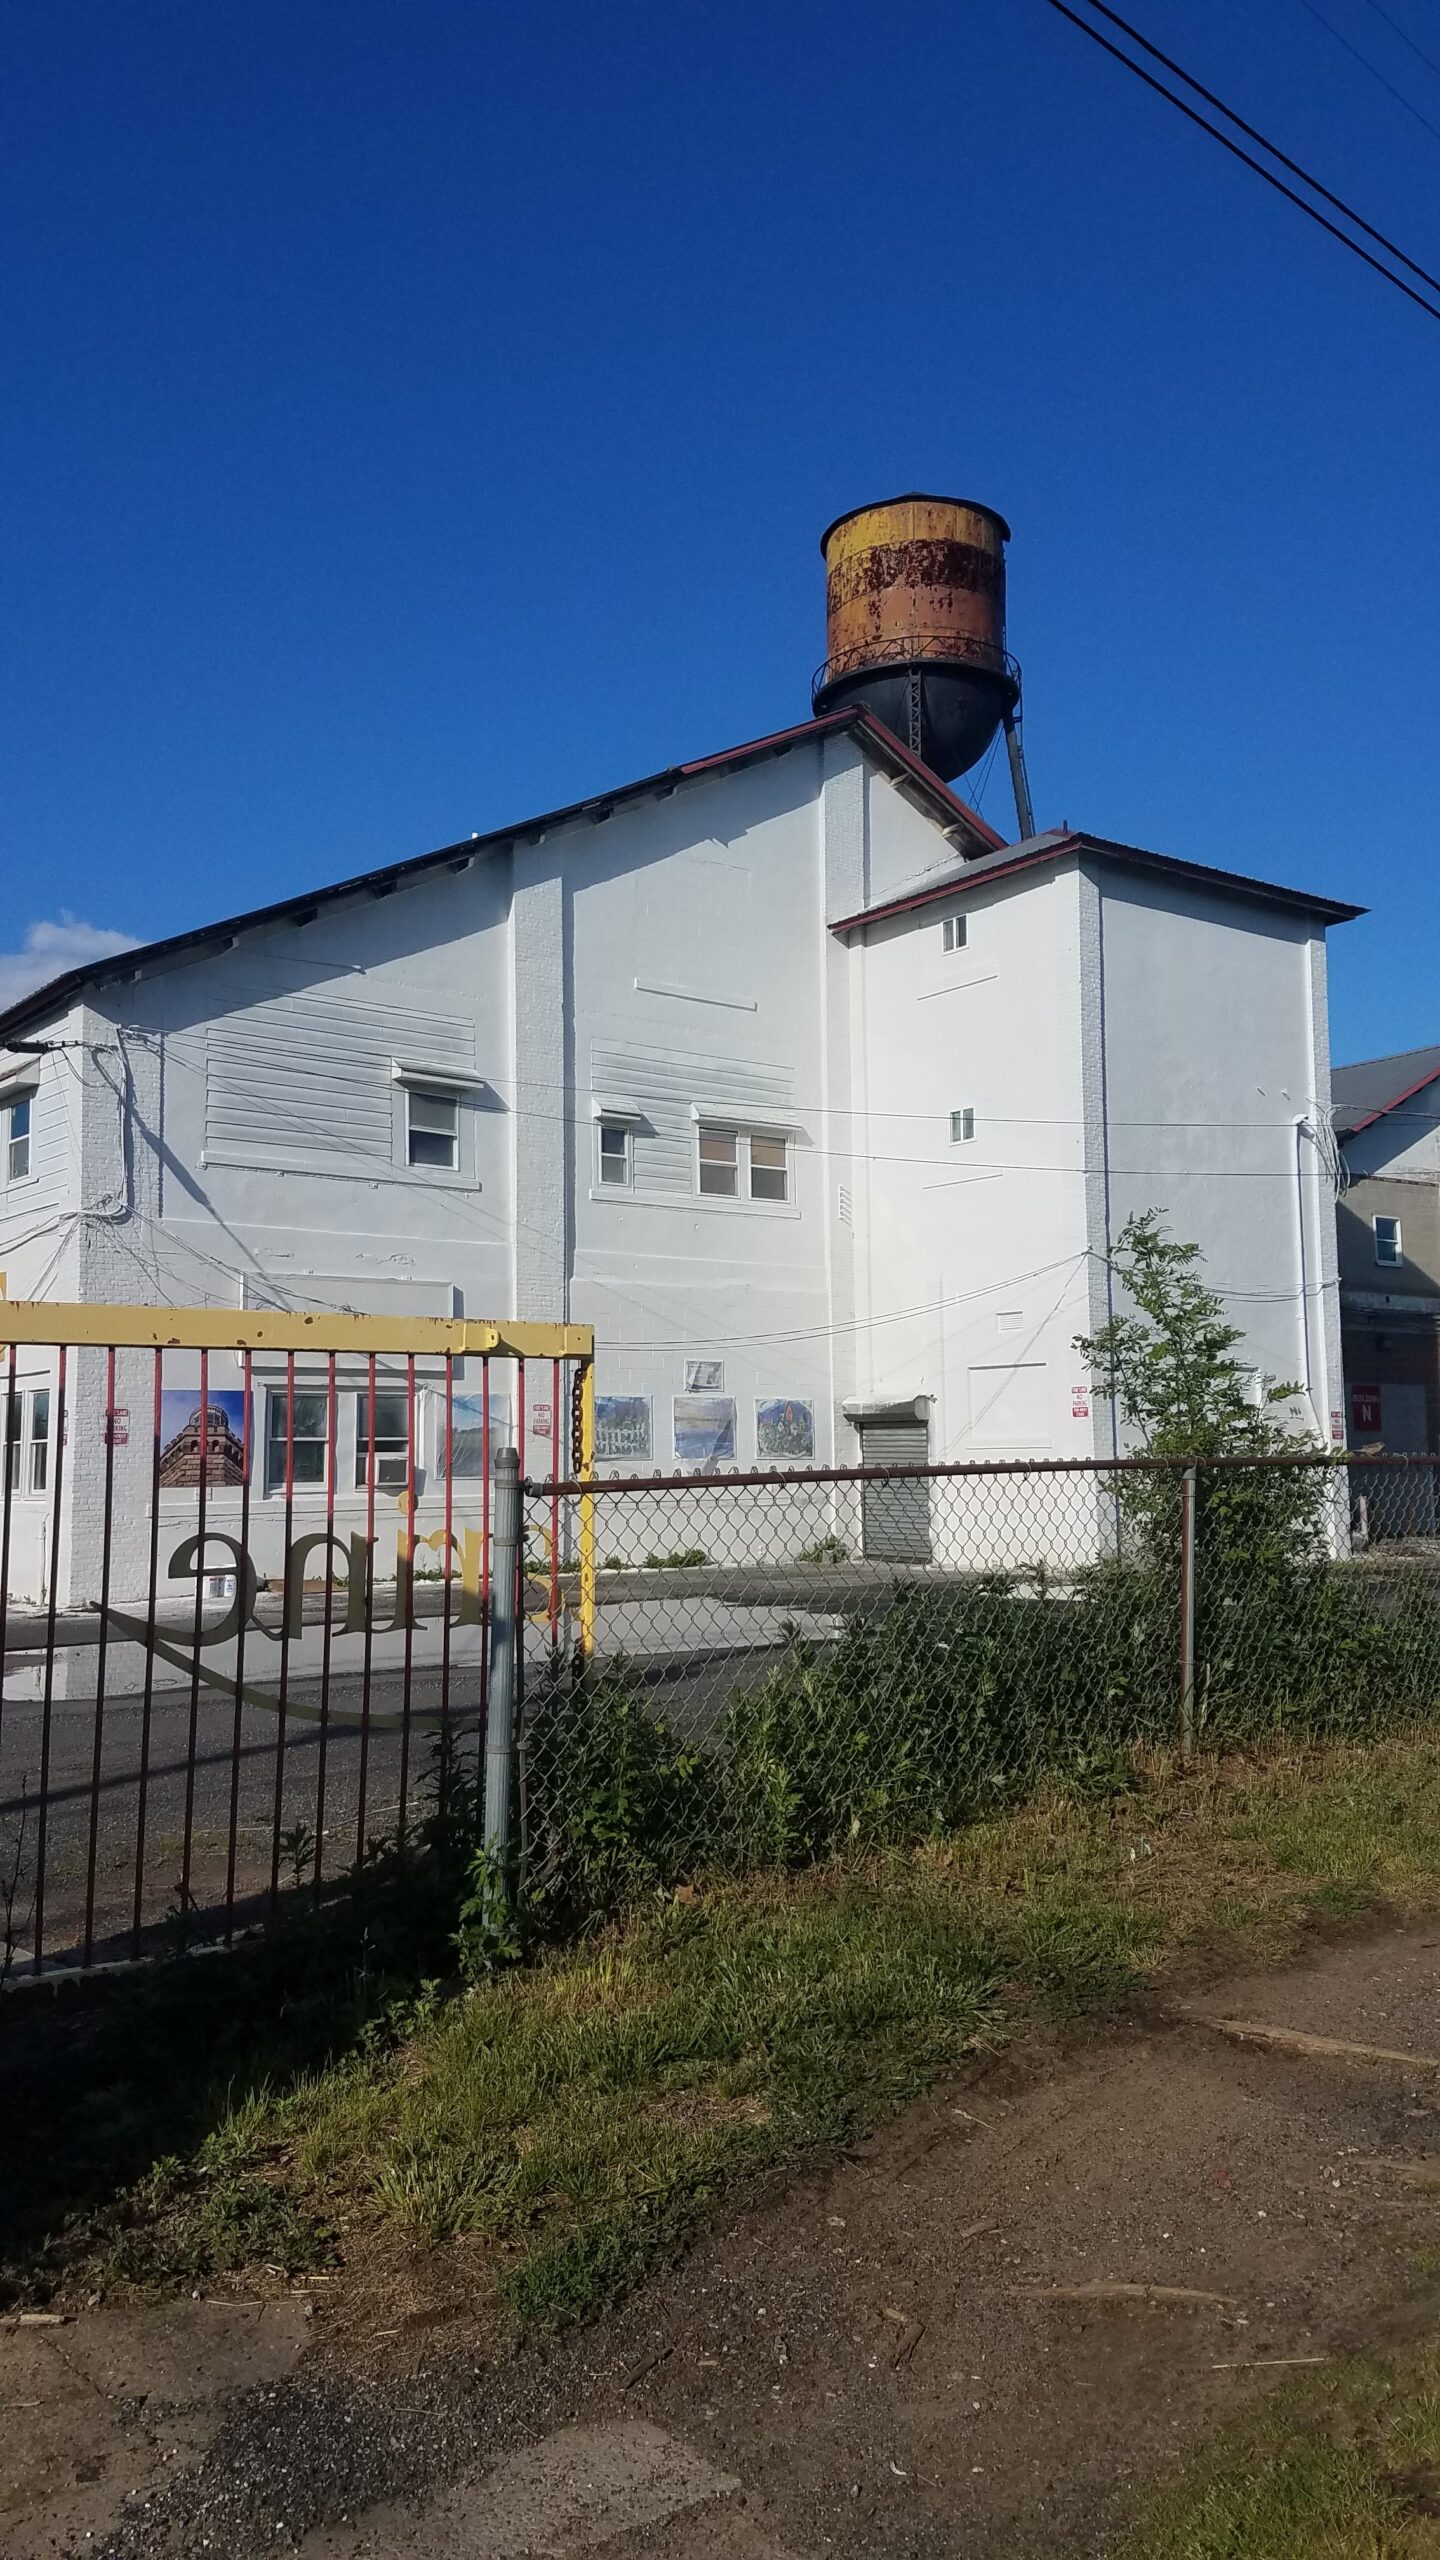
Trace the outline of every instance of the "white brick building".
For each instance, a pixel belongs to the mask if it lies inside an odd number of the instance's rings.
[[[1355,908],[1069,831],[1006,846],[867,712],[846,711],[566,810],[72,972],[0,1018],[0,1260],[11,1296],[570,1318],[597,1329],[602,1465],[619,1472],[855,1460],[881,1449],[944,1458],[1105,1454],[1113,1419],[1084,1393],[1072,1341],[1109,1312],[1108,1246],[1131,1209],[1157,1207],[1203,1251],[1263,1370],[1304,1381],[1309,1426],[1328,1439],[1340,1402],[1333,1206],[1321,1133],[1329,1105],[1324,933]],[[14,1452],[12,1584],[33,1596],[43,1583],[54,1382],[43,1354],[24,1354]],[[103,1431],[93,1376],[73,1381],[67,1480],[80,1499]],[[355,1380],[344,1380],[336,1426],[338,1525],[364,1477]],[[64,1529],[61,1596],[84,1598],[94,1577],[89,1540]],[[255,1429],[255,1546],[263,1558],[268,1428],[263,1398]],[[421,1422],[420,1507],[438,1494],[435,1414]],[[117,1469],[141,1519],[140,1449],[131,1444]],[[211,1388],[235,1386],[217,1354]]]

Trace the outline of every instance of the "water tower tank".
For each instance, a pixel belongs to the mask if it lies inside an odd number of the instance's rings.
[[[852,511],[835,520],[821,540],[827,579],[827,658],[814,680],[813,701],[817,713],[863,704],[946,781],[968,770],[983,755],[1019,696],[1018,674],[1005,649],[1005,548],[1010,529],[999,513],[982,504],[914,493]]]

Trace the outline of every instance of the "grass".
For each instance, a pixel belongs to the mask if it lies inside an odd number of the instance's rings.
[[[1115,2549],[1115,2560],[1435,2560],[1440,2540],[1440,2349],[1397,2362],[1342,2363],[1270,2400],[1259,2416],[1227,2431],[1174,2481],[1150,2495],[1134,2528]]]
[[[1215,1950],[1281,1955],[1309,1929],[1381,1905],[1440,1904],[1440,1756],[1426,1737],[1208,1765],[1191,1775],[1151,1763],[1117,1796],[1053,1792],[1018,1811],[909,1851],[655,1894],[607,1929],[466,1992],[431,1983],[380,2025],[307,2043],[258,2037],[208,2084],[177,2137],[100,2212],[76,2214],[37,2261],[41,2286],[169,2284],[259,2265],[292,2271],[349,2259],[386,2231],[423,2244],[477,2245],[500,2293],[525,2326],[555,2326],[594,2312],[682,2242],[709,2208],[786,2164],[852,2140],[973,2050],[1042,2015],[1069,2020],[1112,2010],[1143,1984]],[[1247,2546],[1196,2542],[1196,2554]]]

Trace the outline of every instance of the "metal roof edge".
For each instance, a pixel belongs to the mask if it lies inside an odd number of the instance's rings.
[[[855,706],[809,719],[713,755],[676,764],[636,781],[359,874],[80,965],[39,986],[0,1013],[0,1046],[89,989],[129,977],[141,969],[294,917],[309,921],[306,911],[364,895],[380,896],[447,864],[458,870],[526,836],[540,835],[587,820],[599,825],[618,807],[790,749],[806,741],[847,732],[855,734],[876,762],[927,799],[941,829],[962,825],[981,840],[998,848],[1004,840],[863,707]]]
[[[1337,1133],[1342,1139],[1357,1136],[1391,1113],[1440,1078],[1440,1067],[1437,1067],[1360,1118],[1348,1122],[1342,1131],[1337,1124]]]
[[[1081,851],[1092,852],[1119,865],[1156,870],[1167,876],[1184,876],[1255,900],[1315,914],[1335,923],[1357,920],[1370,911],[1361,906],[1177,856],[1163,854],[1078,831],[1075,840]]]
[[[949,900],[974,888],[1071,857],[1098,856],[1101,860],[1170,878],[1186,879],[1261,903],[1318,916],[1328,924],[1354,920],[1368,911],[1364,908],[1197,863],[1071,830],[1001,848],[1002,859],[986,857],[941,882],[832,922],[828,930],[838,935],[918,908]]]

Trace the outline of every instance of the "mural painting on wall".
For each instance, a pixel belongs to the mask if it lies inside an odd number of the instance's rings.
[[[815,1454],[814,1408],[809,1402],[786,1398],[758,1402],[756,1408],[756,1433],[757,1455],[764,1458],[813,1459]]]
[[[722,1361],[710,1359],[686,1360],[684,1382],[687,1394],[714,1394],[724,1389],[724,1370]]]
[[[595,1453],[597,1460],[650,1460],[652,1453],[651,1407],[649,1398],[637,1396],[599,1396],[595,1405]]]
[[[687,1394],[673,1399],[673,1429],[675,1462],[706,1468],[733,1461],[736,1453],[735,1406],[733,1398],[704,1394]]]
[[[202,1478],[202,1436],[204,1479],[207,1488],[240,1486],[246,1479],[248,1455],[245,1443],[245,1399],[243,1391],[209,1391],[203,1410],[197,1388],[165,1389],[161,1395],[159,1483],[163,1489],[199,1488]]]
[[[485,1399],[480,1395],[455,1393],[452,1400],[451,1433],[452,1446],[449,1455],[449,1471],[454,1482],[480,1480],[485,1472]],[[492,1392],[489,1399],[489,1444],[492,1467],[494,1453],[511,1442],[509,1395]],[[440,1435],[444,1441],[443,1406]]]

